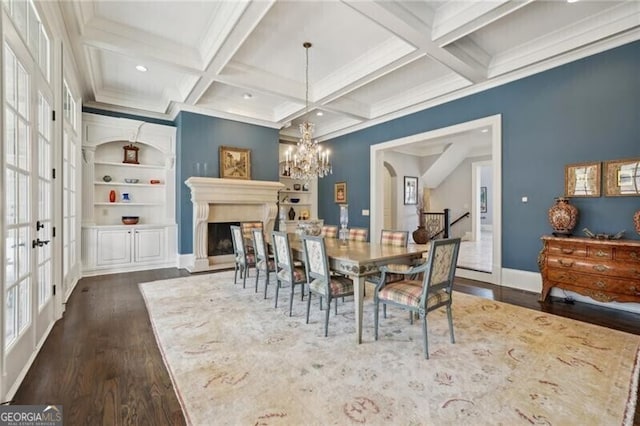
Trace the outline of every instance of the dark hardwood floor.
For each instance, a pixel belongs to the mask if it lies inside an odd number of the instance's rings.
[[[185,271],[174,268],[149,271],[84,278],[77,285],[68,302],[64,318],[56,323],[50,335],[14,398],[14,404],[63,404],[64,425],[118,425],[122,424],[183,425],[185,421],[171,382],[155,340],[144,302],[138,288],[138,283],[190,275]],[[540,304],[537,300],[538,294],[496,286],[466,279],[457,279],[456,290],[549,313],[592,323],[635,334],[640,334],[640,315],[623,312],[582,303],[566,304],[559,298]],[[636,408],[636,419],[640,418]]]

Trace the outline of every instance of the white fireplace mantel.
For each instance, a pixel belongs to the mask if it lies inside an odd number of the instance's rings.
[[[245,221],[262,221],[267,235],[273,230],[277,212],[278,191],[285,187],[281,182],[197,177],[191,177],[184,182],[191,191],[191,199],[193,206],[193,263],[186,268],[191,272],[198,272],[234,265],[227,262],[222,265],[213,265],[208,256],[207,248],[208,238],[208,222]]]

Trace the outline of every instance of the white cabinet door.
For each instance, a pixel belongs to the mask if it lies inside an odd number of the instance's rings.
[[[154,229],[136,229],[134,235],[134,247],[135,252],[134,257],[134,262],[142,262],[159,261],[164,259],[164,249],[165,245],[164,236],[164,228],[158,228]]]
[[[118,229],[112,230],[97,230],[97,258],[96,260],[97,266],[101,266],[121,264],[126,264],[131,262],[131,234],[132,230]]]

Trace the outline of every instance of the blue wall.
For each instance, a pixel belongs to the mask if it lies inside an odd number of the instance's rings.
[[[369,227],[369,218],[361,216],[360,210],[370,208],[369,179],[370,145],[497,114],[502,114],[502,259],[503,267],[538,272],[536,261],[541,246],[540,236],[551,233],[546,214],[554,199],[564,193],[564,168],[565,164],[589,161],[602,161],[640,156],[640,41],[615,49],[555,68],[539,74],[328,141],[324,145],[331,149],[334,174],[319,180],[319,215],[328,223],[338,223],[339,212],[333,201],[333,184],[339,181],[347,181],[350,212],[350,226]],[[615,233],[624,229],[626,238],[639,239],[633,228],[632,215],[640,206],[640,197],[602,197],[571,200],[579,210],[579,221],[573,233],[579,234],[585,226],[598,233]],[[527,195],[528,204],[521,203],[521,197]]]
[[[207,175],[211,177],[219,177],[219,146],[229,146],[251,149],[251,176],[253,180],[278,181],[279,130],[187,112],[180,112],[176,119],[177,130],[176,163],[176,218],[178,225],[178,253],[183,254],[193,253],[192,230],[192,204],[190,200],[190,191],[183,182],[194,175],[196,163],[207,163]]]

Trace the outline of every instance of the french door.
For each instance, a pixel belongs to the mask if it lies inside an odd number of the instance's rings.
[[[4,225],[5,254],[4,289],[4,375],[8,386],[14,384],[36,352],[38,346],[54,322],[53,272],[54,256],[51,242],[53,227],[53,198],[54,188],[52,172],[54,144],[52,114],[52,94],[49,85],[26,50],[4,41],[4,115],[5,131],[3,137],[4,201],[5,212]]]

